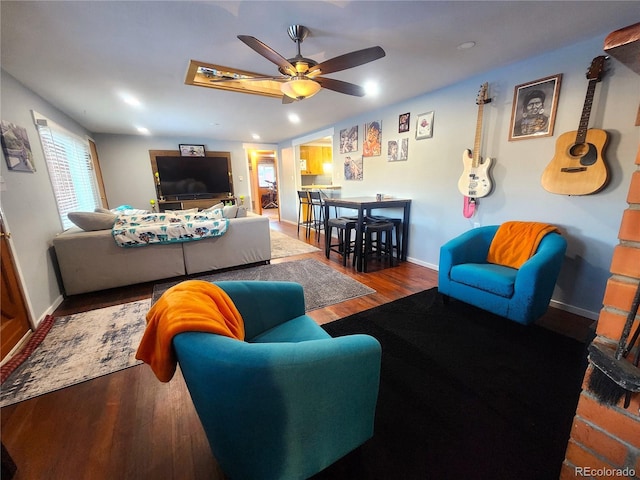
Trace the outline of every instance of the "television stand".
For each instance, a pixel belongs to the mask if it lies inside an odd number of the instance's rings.
[[[226,204],[230,202],[233,204],[237,204],[236,197],[217,197],[219,198],[203,199],[175,200],[161,200],[157,202],[159,206],[159,211],[172,210],[179,210],[195,208],[205,209],[222,202]]]

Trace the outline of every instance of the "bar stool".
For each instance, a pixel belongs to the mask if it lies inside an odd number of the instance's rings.
[[[402,246],[402,219],[398,218],[390,217],[379,215],[375,215],[370,217],[373,221],[380,222],[390,222],[394,224],[395,234],[395,243],[392,244],[392,249],[396,250],[396,258],[399,263],[403,255],[401,250]]]
[[[355,241],[351,241],[351,232],[356,229],[357,221],[343,217],[338,218],[332,218],[327,221],[327,230],[324,232],[327,237],[325,245],[326,245],[325,252],[326,257],[329,258],[331,251],[342,255],[342,263],[345,267],[349,256],[355,249]],[[332,244],[332,236],[333,228],[337,229],[338,244]]]
[[[311,206],[311,202],[309,196],[308,191],[298,191],[299,204],[298,215],[297,233],[299,237],[300,225],[304,226],[306,230],[306,237],[310,237],[311,217],[312,211]],[[304,219],[302,218],[303,214],[303,210],[305,210]]]
[[[393,266],[393,254],[392,241],[393,231],[395,227],[392,222],[370,222],[365,224],[363,228],[364,243],[361,254],[362,259],[363,273],[368,271],[368,258],[374,256],[381,260],[388,259],[390,266]]]
[[[310,226],[315,230],[316,234],[316,240],[319,241],[319,234],[320,230],[324,230],[324,203],[322,197],[321,192],[312,190],[308,192],[310,204],[311,205]]]

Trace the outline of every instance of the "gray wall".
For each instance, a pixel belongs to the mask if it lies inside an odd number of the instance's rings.
[[[640,140],[640,128],[633,126],[640,98],[640,76],[613,60],[603,82],[598,85],[590,125],[608,130],[611,136],[606,156],[610,170],[610,184],[599,194],[580,197],[559,196],[546,192],[540,185],[540,175],[555,153],[555,140],[563,131],[576,130],[587,87],[585,72],[593,57],[602,54],[603,36],[482,75],[409,101],[325,127],[334,130],[334,182],[343,184],[342,196],[372,195],[379,192],[413,199],[409,257],[413,262],[437,268],[439,245],[477,224],[495,224],[514,219],[544,221],[558,224],[569,240],[569,249],[553,300],[570,310],[592,317],[599,311],[620,222]],[[3,215],[12,233],[17,262],[36,324],[61,300],[49,251],[52,237],[61,230],[37,134],[29,110],[36,110],[83,137],[89,132],[2,72],[2,119],[27,127],[35,158],[37,173],[7,172],[4,159],[1,168],[4,186],[1,199]],[[95,135],[110,205],[130,204],[137,208],[146,208],[154,193],[148,149],[176,149],[179,143],[205,143],[207,150],[231,151],[236,193],[249,195],[246,155],[243,143],[212,141],[205,138],[162,138],[139,136]],[[340,169],[345,155],[338,154],[339,129],[360,125],[360,149],[362,144],[362,124],[380,118],[383,123],[383,148],[388,140],[405,136],[397,133],[398,115],[411,111],[409,161],[388,163],[385,156],[365,159],[363,182],[345,182]],[[563,73],[554,137],[507,142],[514,86],[558,73]],[[481,83],[488,81],[493,102],[485,107],[482,155],[496,158],[493,173],[495,192],[480,201],[477,216],[468,220],[462,216],[462,197],[456,186],[462,171],[462,151],[473,147],[477,109],[475,99]],[[278,144],[281,203],[281,214],[284,220],[296,223],[296,185],[295,148],[298,138]],[[414,140],[416,115],[435,110],[433,139]],[[322,95],[338,95],[329,91]]]
[[[590,126],[607,130],[611,134],[606,156],[610,171],[610,183],[601,193],[585,196],[562,196],[549,193],[542,188],[539,177],[555,153],[555,141],[561,133],[577,129],[587,89],[586,71],[594,57],[602,54],[603,36],[497,70],[438,91],[334,125],[334,182],[342,185],[342,197],[372,195],[379,192],[412,199],[409,258],[416,263],[437,268],[440,244],[477,225],[498,224],[508,220],[528,220],[554,223],[561,228],[569,242],[567,254],[553,300],[575,312],[595,318],[600,308],[623,210],[627,207],[626,200],[631,175],[636,169],[634,161],[640,141],[640,128],[634,125],[640,97],[640,76],[611,58],[607,72],[596,88]],[[508,141],[514,86],[559,73],[563,74],[555,127],[553,136],[512,142]],[[470,219],[463,217],[463,198],[456,186],[462,171],[462,154],[465,148],[473,149],[477,116],[476,98],[480,85],[488,81],[492,102],[484,107],[482,155],[494,158],[493,177],[496,187],[490,196],[480,199],[477,215]],[[364,181],[343,181],[342,164],[346,155],[339,154],[339,130],[359,125],[359,154],[362,153],[363,123],[382,119],[383,131],[383,156],[364,159]],[[409,159],[405,162],[387,162],[384,152],[388,140],[409,137]],[[435,111],[433,139],[415,140],[415,123],[417,114]],[[398,134],[398,115],[411,111],[411,131],[407,134]],[[281,149],[290,148],[298,139],[279,144]],[[401,88],[402,79],[400,74],[397,86]],[[291,215],[285,219],[295,221]]]
[[[3,152],[0,164],[0,172],[3,180],[0,201],[4,221],[11,234],[11,245],[15,255],[16,264],[25,292],[32,323],[37,324],[62,301],[50,252],[51,240],[62,229],[41,145],[33,119],[31,110],[34,110],[81,137],[87,137],[88,132],[71,119],[43,99],[24,87],[11,76],[2,70],[1,75],[2,86],[0,94],[2,120],[24,127],[27,131],[34,158],[35,173],[8,171]]]

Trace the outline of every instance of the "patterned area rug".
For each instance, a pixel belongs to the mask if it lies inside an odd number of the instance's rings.
[[[279,231],[272,230],[270,231],[271,237],[271,258],[273,259],[282,258],[290,256],[320,251],[320,249],[294,238],[290,237]]]
[[[150,306],[150,299],[138,301],[57,318],[48,334],[35,350],[2,384],[0,392],[0,406],[6,406],[56,390],[142,363],[135,359],[135,354],[146,324],[145,318]]]
[[[288,281],[300,283],[304,290],[306,310],[310,311],[358,297],[374,293],[374,290],[318,261],[311,259],[299,260],[240,269],[194,277],[198,279],[207,281],[236,280]],[[178,281],[154,285],[153,302],[157,300],[163,292],[179,282]]]

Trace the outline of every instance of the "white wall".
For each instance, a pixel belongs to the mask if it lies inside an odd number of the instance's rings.
[[[640,99],[640,76],[613,59],[609,60],[609,68],[602,81],[597,85],[590,126],[607,130],[611,136],[605,155],[610,169],[610,183],[601,193],[585,196],[562,196],[545,192],[540,183],[541,174],[554,155],[556,138],[563,132],[577,129],[587,89],[586,71],[594,57],[602,54],[603,36],[588,41],[500,69],[435,92],[334,125],[334,182],[342,185],[342,197],[369,195],[380,193],[412,199],[409,254],[410,261],[437,268],[441,244],[476,225],[498,224],[508,220],[543,221],[559,225],[569,243],[565,261],[554,295],[554,300],[581,314],[594,318],[600,308],[622,213],[625,208],[630,176],[635,169],[634,162],[640,139],[640,130],[634,123]],[[555,127],[553,137],[508,142],[514,86],[559,73],[563,74]],[[462,215],[463,199],[456,186],[462,171],[462,154],[465,149],[473,149],[477,116],[476,98],[481,84],[487,81],[492,102],[484,106],[482,155],[494,158],[493,177],[496,187],[490,196],[480,199],[477,214],[469,220]],[[342,166],[345,155],[339,154],[339,130],[359,125],[359,154],[362,153],[363,123],[382,119],[383,156],[364,159],[364,181],[344,181]],[[409,136],[409,159],[405,162],[387,162],[385,154],[388,140]],[[415,141],[415,123],[417,114],[435,111],[433,138]],[[398,134],[398,115],[411,111],[411,131],[407,134]],[[290,147],[297,139],[280,143],[281,148]],[[399,74],[398,89],[403,84]],[[296,221],[294,216],[285,220]]]
[[[108,200],[111,209],[121,205],[130,205],[135,208],[150,209],[149,200],[156,198],[156,194],[150,162],[149,150],[178,150],[178,144],[205,144],[205,151],[229,151],[231,157],[235,196],[245,195],[245,203],[250,204],[250,187],[247,154],[241,142],[230,142],[212,141],[200,138],[161,137],[96,134],[94,138],[96,142]]]
[[[3,121],[13,123],[26,129],[34,159],[35,173],[8,171],[3,152],[0,164],[0,173],[4,181],[0,195],[2,214],[7,227],[11,234],[11,244],[17,267],[24,289],[32,323],[36,325],[61,302],[62,298],[58,284],[50,250],[53,237],[63,230],[58,214],[51,183],[49,178],[42,148],[31,112],[34,110],[81,137],[87,137],[88,132],[43,99],[24,87],[2,69],[1,76],[2,88],[0,94]]]

